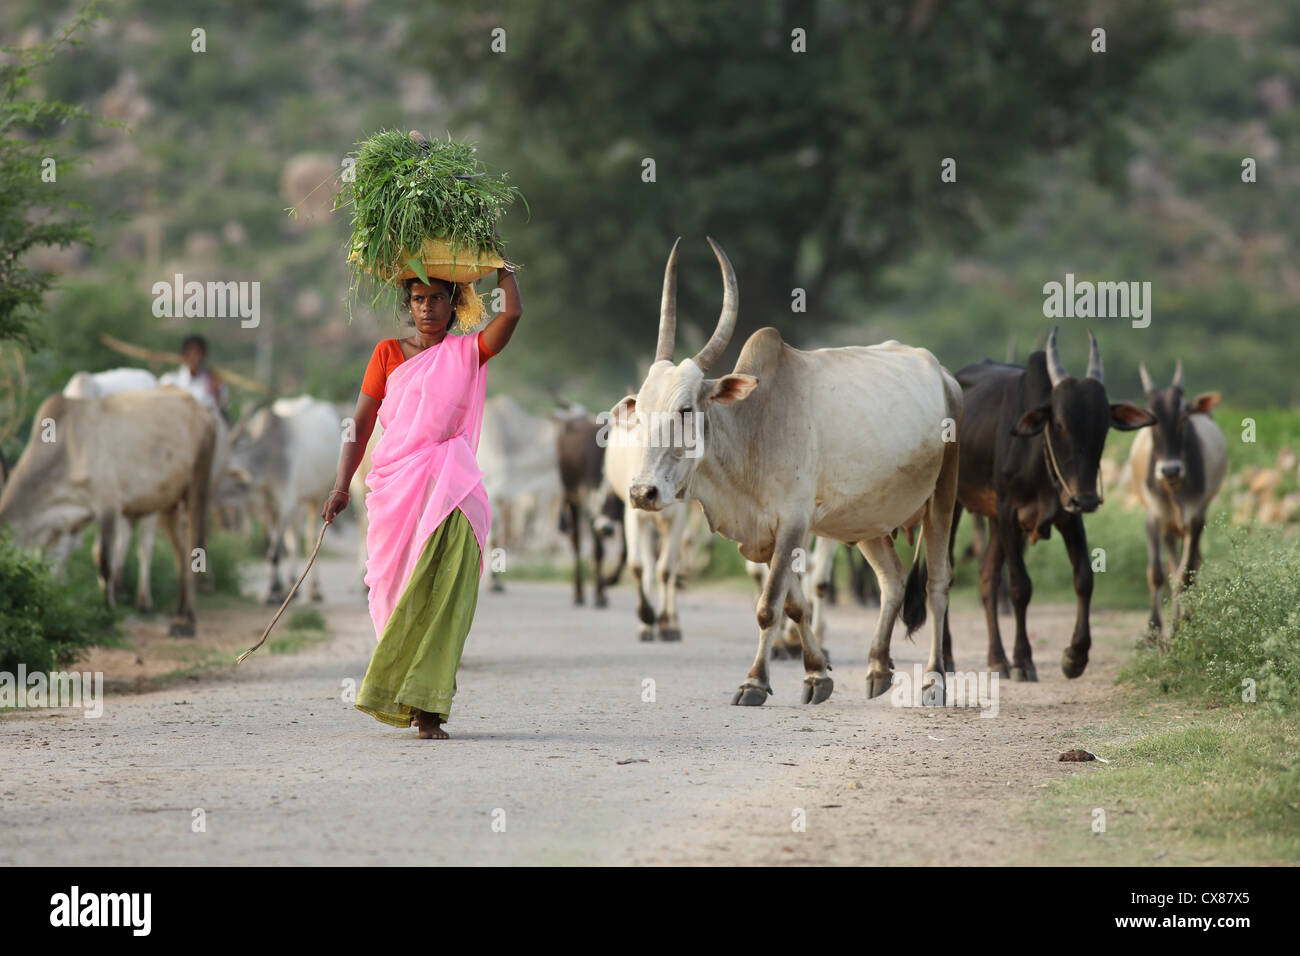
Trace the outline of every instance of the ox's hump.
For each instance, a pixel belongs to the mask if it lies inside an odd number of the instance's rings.
[[[764,327],[754,332],[746,342],[741,351],[734,369],[734,373],[754,375],[762,380],[779,362],[785,344],[778,330],[773,327]]]

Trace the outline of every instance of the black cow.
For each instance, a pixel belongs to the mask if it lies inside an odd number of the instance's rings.
[[[965,413],[958,432],[960,455],[958,498],[952,528],[954,538],[963,508],[990,519],[990,538],[981,563],[981,593],[989,634],[988,665],[1015,680],[1037,680],[1026,628],[1026,611],[1033,589],[1022,558],[1025,544],[1049,538],[1053,527],[1060,531],[1072,564],[1077,611],[1073,637],[1062,658],[1062,669],[1068,678],[1079,677],[1086,668],[1091,641],[1089,615],[1093,576],[1082,515],[1095,511],[1102,501],[1097,482],[1101,455],[1108,429],[1134,430],[1155,424],[1153,414],[1129,402],[1110,403],[1105,390],[1099,345],[1090,330],[1090,360],[1085,378],[1070,377],[1060,358],[1054,328],[1043,351],[1032,352],[1025,367],[987,360],[963,368],[955,374],[963,389]],[[1010,567],[1009,584],[1016,623],[1015,645],[1009,668],[998,627],[997,595],[1003,561]],[[925,619],[923,562],[916,562],[908,581],[903,618],[910,635]],[[944,669],[954,670],[950,632],[945,619]]]

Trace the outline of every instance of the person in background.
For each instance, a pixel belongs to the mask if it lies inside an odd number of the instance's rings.
[[[204,404],[214,408],[228,421],[227,409],[229,398],[228,387],[216,372],[207,365],[207,343],[203,336],[194,334],[185,337],[181,346],[182,365],[175,371],[166,374],[159,380],[164,384],[174,384],[189,391]]]

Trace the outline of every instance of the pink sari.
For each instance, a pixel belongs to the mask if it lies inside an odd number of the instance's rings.
[[[479,546],[481,578],[491,513],[476,457],[485,398],[486,370],[479,363],[479,332],[471,335],[446,335],[442,341],[399,365],[388,377],[378,419],[384,430],[372,453],[372,469],[365,480],[369,491],[365,500],[369,518],[365,583],[369,586],[369,607],[376,634],[380,638],[431,533],[458,507],[465,513]]]

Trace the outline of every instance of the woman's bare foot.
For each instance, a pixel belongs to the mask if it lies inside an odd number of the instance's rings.
[[[416,710],[414,719],[419,731],[419,739],[449,739],[449,735],[441,729],[442,719],[436,714],[425,712],[421,710]]]

